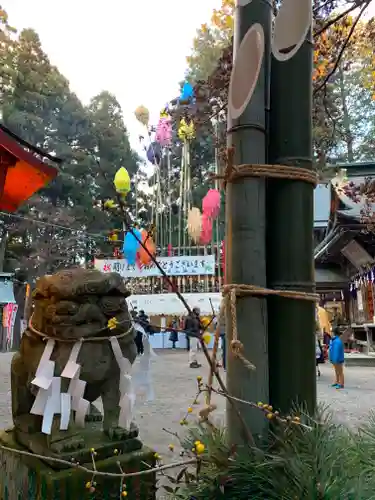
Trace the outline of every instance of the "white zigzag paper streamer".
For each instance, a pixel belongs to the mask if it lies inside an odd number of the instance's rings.
[[[114,355],[120,369],[120,383],[119,387],[120,395],[120,404],[119,402],[120,411],[118,425],[122,428],[128,429],[131,423],[135,401],[135,395],[132,388],[132,381],[131,372],[132,366],[128,359],[123,356],[117,337],[111,337],[110,341]]]

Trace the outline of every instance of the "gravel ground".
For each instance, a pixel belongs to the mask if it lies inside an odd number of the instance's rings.
[[[179,351],[166,350],[157,352],[152,364],[152,374],[154,382],[155,398],[153,402],[146,402],[138,401],[136,407],[136,420],[140,428],[141,437],[144,443],[156,450],[168,460],[172,458],[172,454],[168,450],[168,444],[174,440],[173,436],[162,430],[166,428],[172,432],[181,432],[180,421],[184,416],[196,393],[197,385],[196,376],[200,375],[207,380],[208,369],[201,354],[202,369],[191,370],[188,365],[186,351]],[[338,421],[355,427],[365,420],[369,412],[373,409],[375,397],[375,368],[369,367],[346,367],[346,386],[344,390],[338,391],[330,387],[332,375],[332,368],[327,364],[321,367],[321,376],[318,380],[318,395],[319,401],[330,405]],[[2,428],[8,427],[12,424],[11,419],[10,370],[11,353],[0,353],[0,416]],[[213,398],[219,409],[215,413],[217,419],[223,419],[225,415],[225,402],[223,398],[217,396]]]

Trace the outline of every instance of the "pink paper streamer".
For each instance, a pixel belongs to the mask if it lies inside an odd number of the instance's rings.
[[[200,243],[204,245],[206,245],[211,242],[212,238],[212,231],[213,227],[212,220],[207,214],[203,213],[202,218],[202,228],[200,238]]]
[[[205,197],[203,198],[202,203],[203,214],[205,214],[213,219],[217,218],[220,212],[220,192],[215,189],[210,189],[207,193]]]

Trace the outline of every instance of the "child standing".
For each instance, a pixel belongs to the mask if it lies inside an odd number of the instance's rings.
[[[341,389],[344,388],[344,374],[343,370],[344,362],[344,345],[341,338],[341,333],[339,329],[335,327],[333,334],[333,336],[330,342],[329,353],[329,358],[334,367],[335,375],[335,382],[331,385],[337,389]]]

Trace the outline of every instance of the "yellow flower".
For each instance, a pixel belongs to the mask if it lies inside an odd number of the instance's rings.
[[[94,453],[95,451],[94,447],[93,449],[92,447],[90,450],[91,453]]]
[[[114,454],[117,455],[118,453],[118,449],[114,449]]]
[[[107,325],[108,329],[113,330],[118,326],[118,322],[116,317],[114,317],[109,319]]]
[[[104,208],[109,209],[117,208],[115,207],[117,206],[114,200],[111,199],[104,202]]]
[[[168,447],[170,451],[174,451],[174,446],[171,442],[171,445],[170,443]]]
[[[85,486],[87,488],[85,489],[90,489],[92,484],[90,483],[92,482],[87,482]]]
[[[205,450],[205,445],[203,443],[199,442],[196,446],[195,448],[198,455],[202,454]]]
[[[200,382],[202,381],[202,376],[197,376],[197,381]]]
[[[127,497],[128,495],[127,491],[123,490],[125,491],[122,491],[121,495],[123,496],[121,497]]]
[[[156,460],[160,460],[161,457],[160,456],[158,453],[154,453],[154,457]]]
[[[273,417],[273,413],[269,413],[266,415],[267,419],[271,420]]]
[[[193,408],[191,407],[189,407],[187,411],[188,413],[192,413],[193,412]]]

